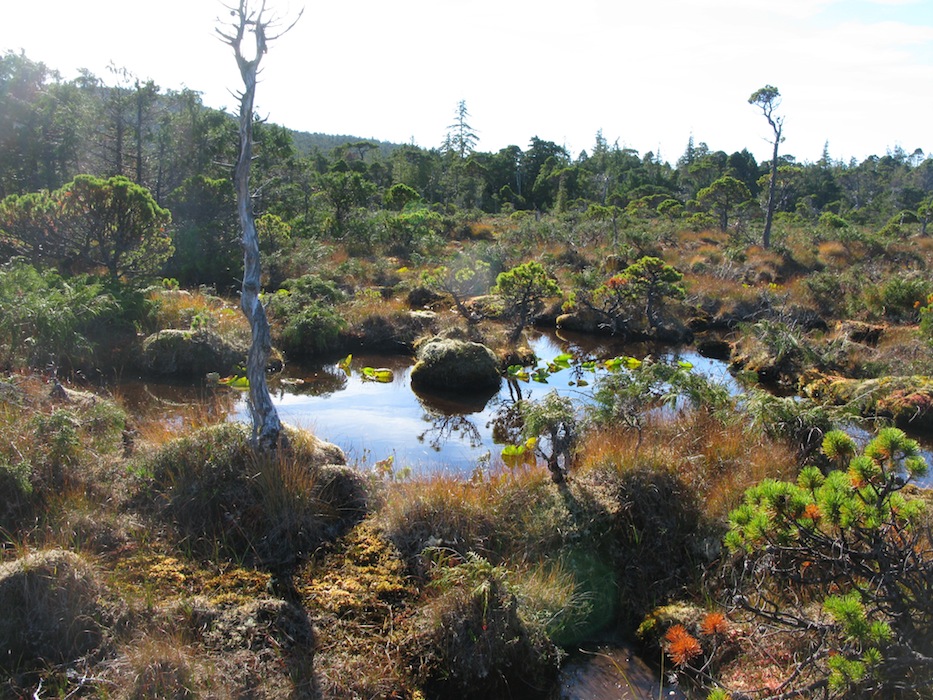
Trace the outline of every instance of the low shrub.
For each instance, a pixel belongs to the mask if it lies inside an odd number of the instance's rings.
[[[822,446],[826,458],[842,468],[824,474],[814,466],[804,467],[795,483],[768,479],[748,491],[744,503],[730,514],[726,545],[737,555],[733,565],[737,584],[730,603],[750,613],[773,634],[785,632],[798,640],[798,653],[786,667],[782,689],[803,696],[829,691],[841,697],[926,697],[933,674],[931,623],[933,619],[933,571],[928,528],[924,526],[924,502],[906,495],[905,483],[928,472],[918,444],[896,428],[883,428],[858,455],[854,439],[839,431],[827,434]]]
[[[53,366],[58,367],[84,367],[93,363],[95,347],[90,333],[96,318],[113,313],[118,308],[114,298],[105,292],[104,285],[88,276],[81,276],[66,280],[54,271],[40,271],[17,258],[0,267],[0,365],[8,368]]]
[[[267,309],[276,331],[276,342],[287,355],[294,357],[308,357],[335,347],[339,333],[346,327],[346,322],[334,306],[346,297],[334,284],[314,274],[307,274],[302,277],[285,281],[281,290],[269,297]]]

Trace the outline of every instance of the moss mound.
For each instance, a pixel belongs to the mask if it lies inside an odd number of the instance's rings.
[[[138,497],[141,506],[159,520],[172,525],[185,543],[204,555],[216,555],[218,550],[245,561],[274,570],[288,569],[324,541],[331,539],[362,518],[369,506],[365,481],[359,473],[341,464],[345,459],[340,449],[303,431],[285,429],[289,444],[273,456],[259,456],[250,448],[248,427],[242,424],[221,424],[168,443],[155,453],[137,461],[136,468],[148,477]]]
[[[418,360],[411,372],[412,385],[446,391],[474,392],[497,388],[501,380],[498,368],[498,361],[492,350],[481,344],[467,341],[445,338],[432,338],[420,346],[417,354]]]
[[[91,566],[76,554],[62,550],[48,550],[33,553],[0,567],[0,640],[0,667],[7,671],[24,671],[38,664],[66,663],[99,650],[104,644],[112,615],[102,601],[104,590]]]
[[[217,333],[210,330],[192,330],[165,329],[147,337],[142,344],[141,368],[147,373],[158,376],[193,377],[202,377],[209,372],[216,372],[226,376],[246,360],[247,347],[228,341]]]
[[[473,560],[461,566],[470,569],[452,588],[417,613],[410,629],[410,635],[402,644],[402,654],[428,698],[537,698],[545,695],[556,677],[558,650],[541,631],[526,624],[519,615],[517,601],[500,579],[493,574],[480,573]]]

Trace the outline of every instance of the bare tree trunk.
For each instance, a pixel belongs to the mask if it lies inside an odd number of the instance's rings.
[[[778,151],[781,140],[781,135],[782,125],[775,123],[769,119],[775,131],[775,138],[773,146],[773,154],[771,164],[765,227],[763,233],[762,245],[766,249],[770,248],[771,231],[776,201],[775,193],[778,174]]]
[[[261,278],[259,242],[254,220],[249,182],[252,152],[254,101],[258,68],[269,42],[282,34],[271,36],[266,35],[272,21],[264,19],[265,1],[261,2],[258,11],[249,7],[249,0],[240,0],[237,8],[230,8],[234,21],[229,34],[217,29],[222,39],[233,48],[244,85],[244,89],[240,96],[239,125],[240,150],[235,170],[235,186],[244,253],[244,272],[241,295],[241,308],[250,325],[252,340],[247,359],[247,376],[249,383],[249,406],[252,422],[252,440],[254,448],[263,451],[273,451],[278,447],[282,426],[268,388],[266,370],[271,349],[271,335],[265,309],[259,297]],[[255,40],[255,52],[252,58],[247,58],[242,51],[243,40],[248,35]]]

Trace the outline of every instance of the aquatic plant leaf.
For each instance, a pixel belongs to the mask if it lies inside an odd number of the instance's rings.
[[[337,367],[343,371],[349,376],[351,371],[352,354],[353,353],[349,354],[337,364]]]
[[[383,368],[363,367],[362,372],[363,378],[370,381],[374,381],[382,383],[388,383],[392,382],[394,375],[392,370],[387,368]]]

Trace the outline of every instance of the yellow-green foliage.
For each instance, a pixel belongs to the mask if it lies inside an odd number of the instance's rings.
[[[416,593],[407,580],[405,564],[395,547],[381,535],[372,523],[366,522],[358,526],[347,535],[340,552],[318,563],[312,563],[300,577],[300,593],[312,609],[340,617],[353,614],[357,619],[380,621],[390,614],[392,606],[411,598]]]

